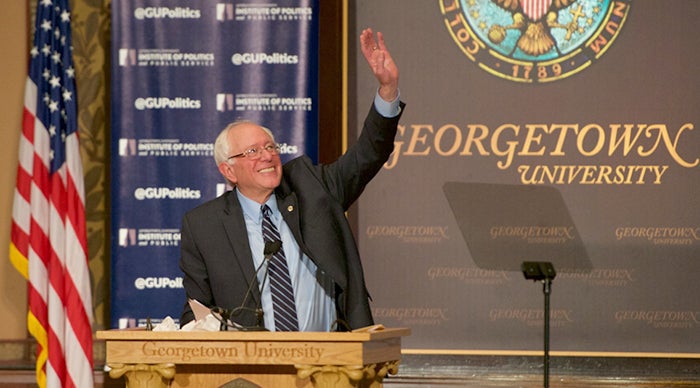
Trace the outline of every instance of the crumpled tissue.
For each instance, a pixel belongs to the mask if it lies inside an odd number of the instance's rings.
[[[207,314],[203,319],[195,320],[189,322],[180,328],[179,328],[177,323],[169,316],[165,318],[158,324],[153,327],[152,331],[166,332],[169,331],[219,331],[221,323],[218,319],[211,314]]]

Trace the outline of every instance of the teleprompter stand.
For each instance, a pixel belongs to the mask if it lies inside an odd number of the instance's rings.
[[[545,388],[549,383],[549,342],[550,298],[552,282],[556,274],[554,264],[562,272],[588,273],[593,268],[585,248],[561,194],[555,187],[536,185],[518,185],[470,182],[446,182],[443,186],[444,193],[474,262],[479,268],[491,270],[522,271],[527,280],[542,281],[545,302],[544,323],[544,372]]]
[[[552,282],[556,275],[556,272],[553,265],[548,262],[523,262],[521,266],[522,271],[526,279],[535,281],[539,281],[543,283],[544,306],[544,388],[549,388],[549,342],[550,336],[549,332],[550,326],[550,299]]]

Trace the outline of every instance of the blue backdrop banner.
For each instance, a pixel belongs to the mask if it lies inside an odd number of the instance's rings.
[[[238,119],[253,120],[272,130],[281,146],[283,162],[302,154],[318,158],[318,0],[281,0],[274,3],[252,0],[243,3],[214,1],[129,0],[112,3],[113,44],[112,61],[112,208],[111,327],[116,328],[143,326],[149,318],[155,323],[168,316],[178,320],[185,300],[181,272],[178,266],[181,218],[184,212],[230,189],[218,172],[213,157],[213,139],[228,123]]]

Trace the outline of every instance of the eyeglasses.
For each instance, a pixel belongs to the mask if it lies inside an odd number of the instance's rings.
[[[277,144],[271,143],[273,144],[268,144],[262,147],[254,146],[238,154],[227,157],[227,161],[233,158],[243,157],[251,160],[257,160],[261,158],[263,151],[266,151],[272,155],[277,155],[280,151],[280,146]]]

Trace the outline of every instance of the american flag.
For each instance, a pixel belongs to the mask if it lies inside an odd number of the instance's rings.
[[[92,332],[92,305],[87,253],[84,201],[84,187],[77,129],[76,91],[71,47],[70,14],[68,0],[38,0],[35,29],[25,93],[23,124],[19,147],[19,159],[12,217],[10,259],[19,272],[28,280],[28,329],[37,342],[36,379],[40,387],[93,387]]]

